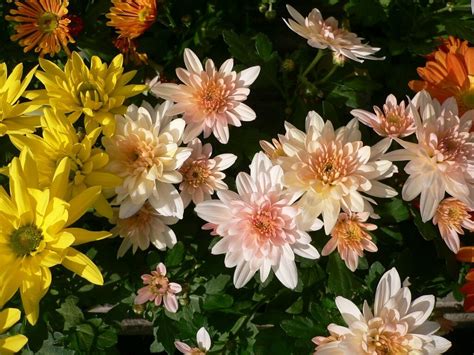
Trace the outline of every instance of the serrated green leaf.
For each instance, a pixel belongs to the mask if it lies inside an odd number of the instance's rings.
[[[216,277],[215,277],[210,280],[205,284],[206,292],[208,294],[217,294],[224,290],[225,287],[230,280],[232,278],[228,275],[220,275]]]
[[[293,319],[289,320],[283,320],[281,323],[281,328],[290,336],[296,338],[301,338],[310,339],[315,336],[316,332],[315,331],[316,328],[314,322],[310,319],[302,316],[298,316]]]
[[[225,309],[231,307],[233,303],[233,297],[227,294],[219,294],[215,295],[208,295],[204,300],[203,305],[203,309],[206,310],[210,310]]]
[[[73,327],[80,323],[84,320],[84,316],[81,309],[77,305],[79,298],[75,296],[68,296],[66,299],[56,311],[63,316],[64,320],[64,330],[68,330]]]
[[[183,243],[182,242],[178,242],[177,244],[173,246],[173,248],[168,251],[166,256],[165,265],[169,267],[172,267],[180,265],[184,257],[185,253],[185,248]]]
[[[345,264],[340,258],[338,254],[333,253],[329,256],[329,260],[327,265],[328,281],[327,285],[329,290],[336,295],[346,297],[350,297],[356,292],[358,288],[362,286]]]

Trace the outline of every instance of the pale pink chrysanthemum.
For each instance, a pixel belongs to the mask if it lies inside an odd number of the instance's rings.
[[[229,125],[240,127],[242,121],[251,121],[256,118],[256,114],[250,107],[243,103],[247,98],[250,92],[249,87],[256,79],[260,71],[260,67],[256,66],[246,69],[238,73],[232,70],[233,66],[233,59],[226,60],[217,71],[211,58],[207,60],[204,68],[194,52],[186,48],[184,52],[184,60],[186,68],[176,68],[176,74],[183,84],[164,83],[155,85],[151,91],[157,96],[177,103],[171,111],[174,115],[183,113],[183,117],[187,124],[184,132],[183,141],[187,143],[198,136],[203,132],[206,139],[212,133],[221,143],[226,144],[229,139]]]
[[[187,207],[192,200],[194,204],[210,199],[215,190],[227,190],[228,186],[223,180],[226,176],[222,171],[230,167],[236,161],[237,156],[233,154],[220,154],[211,159],[212,151],[212,147],[209,143],[202,145],[202,143],[197,137],[187,144],[188,148],[192,149],[192,153],[179,170],[183,178],[179,187],[184,206]]]
[[[119,235],[123,240],[117,252],[117,258],[121,257],[132,247],[133,255],[138,249],[145,250],[149,248],[150,243],[160,250],[164,250],[167,248],[171,248],[176,244],[177,240],[176,236],[172,229],[167,226],[172,225],[178,221],[178,218],[161,216],[147,201],[134,215],[123,219],[119,218],[116,219],[116,225],[112,231],[114,235]]]
[[[182,177],[178,170],[191,153],[191,149],[180,147],[185,124],[184,120],[178,118],[174,119],[168,114],[173,104],[168,101],[153,108],[149,103],[143,102],[141,108],[134,105],[129,106],[125,115],[116,115],[116,127],[115,134],[111,137],[104,137],[102,142],[110,158],[108,169],[112,172],[123,178],[123,184],[115,189],[117,194],[115,203],[120,205],[119,217],[123,219],[133,215],[148,201],[153,208],[161,215],[182,218],[184,209],[183,203],[179,194],[173,184],[181,183]]]
[[[169,280],[166,276],[167,271],[165,266],[163,263],[159,263],[154,271],[151,271],[151,274],[145,274],[141,276],[144,285],[147,285],[138,290],[138,294],[133,302],[136,304],[143,304],[147,302],[154,302],[155,306],[160,306],[162,302],[165,308],[170,312],[175,313],[178,309],[178,303],[176,294],[182,292],[182,287],[178,284],[173,282],[169,282]]]
[[[187,344],[180,341],[175,341],[175,346],[177,350],[186,355],[204,355],[208,352],[211,347],[211,340],[209,334],[205,328],[201,327],[198,331],[196,337],[196,341],[199,347],[191,347]]]
[[[470,214],[473,210],[464,203],[454,198],[445,198],[439,205],[434,215],[433,220],[434,225],[438,225],[439,230],[442,237],[449,249],[455,253],[458,253],[460,246],[459,234],[464,235],[463,227],[464,228],[470,231],[474,231],[474,222],[471,218]]]
[[[364,250],[371,252],[375,252],[378,250],[377,246],[373,243],[370,234],[366,232],[377,229],[376,225],[369,223],[365,223],[369,217],[369,212],[363,212],[361,213],[341,213],[336,224],[331,232],[331,238],[323,248],[321,255],[325,256],[330,254],[337,248],[339,254],[342,260],[344,260],[347,267],[353,272],[357,269],[359,258],[364,256]]]
[[[444,197],[446,192],[450,195],[467,204],[471,209],[474,205],[474,132],[469,133],[474,117],[474,110],[467,111],[459,118],[457,105],[454,98],[449,98],[441,105],[436,99],[432,99],[426,91],[421,91],[414,97],[411,107],[415,120],[417,143],[412,143],[396,138],[396,140],[404,149],[397,150],[386,154],[385,158],[394,161],[409,161],[405,168],[405,172],[410,175],[404,185],[402,191],[402,198],[407,201],[413,200],[416,196],[420,195],[420,209],[422,220],[426,222],[432,218],[440,202]]]
[[[309,46],[319,49],[324,49],[329,48],[335,53],[336,57],[343,56],[358,62],[362,62],[367,59],[374,60],[382,60],[386,57],[379,58],[372,56],[381,49],[380,48],[372,47],[367,44],[362,43],[363,38],[358,37],[355,33],[350,32],[338,26],[338,21],[333,17],[324,20],[319,10],[315,8],[311,11],[309,15],[305,18],[296,10],[291,5],[286,5],[288,11],[293,18],[284,21],[290,29],[307,40]]]
[[[220,200],[208,200],[197,205],[195,209],[199,217],[211,223],[210,227],[223,238],[212,247],[212,254],[226,254],[225,261],[225,267],[236,267],[234,275],[234,283],[236,288],[243,287],[259,269],[260,279],[264,283],[272,269],[284,286],[292,289],[296,287],[298,279],[295,261],[295,254],[311,259],[315,259],[319,257],[317,250],[310,244],[311,238],[305,231],[299,228],[298,219],[301,210],[293,204],[299,195],[286,190],[283,185],[283,172],[280,166],[274,165],[264,153],[260,152],[255,155],[250,166],[250,175],[243,172],[239,173],[236,180],[238,194],[227,190],[216,192]]]
[[[427,320],[434,309],[435,299],[432,295],[422,296],[412,301],[411,293],[408,287],[402,286],[399,275],[394,267],[382,276],[377,287],[373,312],[365,300],[362,313],[353,302],[343,297],[336,297],[336,304],[342,316],[348,327],[339,326],[334,324],[328,326],[331,336],[319,344],[314,354],[341,355],[345,354],[362,355],[387,354],[442,354],[450,348],[451,344],[447,339],[433,334],[439,329],[439,323]]]
[[[304,194],[297,204],[302,208],[303,226],[310,225],[314,218],[322,214],[325,232],[329,235],[337,221],[341,208],[348,211],[359,212],[374,212],[370,204],[376,202],[361,193],[377,197],[385,198],[394,197],[398,193],[392,188],[378,181],[391,176],[398,170],[389,160],[379,160],[380,150],[376,147],[364,146],[358,126],[357,118],[352,120],[347,125],[335,130],[330,121],[324,122],[320,116],[315,113],[308,116],[306,122],[306,133],[303,147],[293,145],[289,143],[282,144],[287,157],[282,158],[285,162],[285,184],[291,189]]]

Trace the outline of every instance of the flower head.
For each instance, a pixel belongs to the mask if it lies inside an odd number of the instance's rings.
[[[9,76],[6,63],[0,63],[0,89],[2,101],[0,111],[0,136],[7,134],[22,134],[34,132],[35,128],[40,126],[40,119],[38,115],[33,112],[41,107],[41,106],[36,100],[19,103],[20,97],[25,95],[25,92],[34,75],[36,68],[31,70],[22,81],[23,64],[18,64]]]
[[[289,142],[283,144],[283,149],[287,155],[285,159],[285,184],[291,189],[304,194],[298,203],[302,210],[304,225],[310,225],[314,218],[322,214],[326,234],[330,233],[337,221],[341,208],[354,212],[374,212],[370,205],[372,200],[361,193],[383,198],[392,197],[397,194],[394,189],[377,181],[391,176],[396,171],[396,167],[389,161],[379,159],[379,151],[363,144],[356,119],[351,120],[348,125],[335,130],[330,121],[325,122],[318,114],[314,113],[307,116],[306,125],[306,134],[302,132],[304,140],[304,145],[299,144],[300,140],[296,140],[296,146]]]
[[[163,83],[155,86],[152,91],[155,95],[177,103],[172,110],[172,114],[179,114],[184,113],[183,117],[187,124],[183,139],[186,144],[204,132],[204,138],[210,137],[211,132],[222,143],[226,144],[229,139],[229,124],[237,127],[241,126],[241,121],[251,121],[255,119],[255,113],[250,107],[243,103],[247,98],[250,92],[249,87],[256,79],[260,71],[260,66],[255,66],[237,73],[233,69],[233,59],[227,59],[217,71],[212,59],[208,59],[203,69],[200,59],[187,47],[184,52],[185,69],[179,67],[176,71],[177,76],[184,84]]]
[[[91,68],[87,67],[79,54],[75,51],[65,65],[64,70],[60,69],[57,65],[50,61],[40,59],[40,65],[43,70],[36,73],[37,78],[44,84],[46,90],[41,98],[47,101],[52,108],[72,114],[69,119],[73,122],[79,118],[81,114],[85,114],[85,125],[88,133],[99,125],[103,126],[103,133],[108,136],[113,134],[115,127],[114,114],[122,114],[126,111],[125,100],[146,90],[146,85],[127,85],[135,75],[135,71],[124,73],[123,62],[123,56],[119,55],[114,58],[109,66],[98,57],[94,55],[91,60]]]
[[[141,276],[143,281],[144,287],[138,290],[138,294],[135,299],[134,304],[143,304],[147,302],[154,302],[155,306],[160,306],[163,301],[163,303],[165,308],[170,312],[175,313],[178,309],[178,303],[176,294],[182,292],[182,287],[178,284],[173,282],[169,282],[169,280],[166,276],[167,271],[165,266],[163,263],[159,263],[156,268],[156,271],[152,271],[151,274],[145,274]]]
[[[420,297],[412,301],[410,290],[406,287],[402,287],[399,275],[394,267],[383,275],[377,287],[373,312],[365,301],[362,314],[355,304],[349,300],[342,297],[336,297],[336,304],[342,316],[348,327],[331,324],[328,328],[332,334],[325,344],[320,343],[320,348],[315,350],[315,354],[348,354],[361,355],[384,354],[440,354],[446,352],[452,344],[447,340],[439,336],[433,335],[439,328],[438,322],[427,321],[434,307],[435,298],[431,295]]]
[[[196,341],[199,347],[195,348],[196,347],[192,348],[188,345],[180,341],[175,341],[175,346],[178,351],[185,355],[204,355],[208,352],[211,347],[211,340],[209,334],[205,328],[201,327],[198,331],[196,337]]]
[[[474,109],[474,80],[472,79],[474,74],[474,48],[469,46],[467,41],[461,41],[460,39],[450,36],[434,53],[429,56],[425,67],[418,68],[417,71],[422,80],[416,80],[410,81],[409,85],[412,90],[417,91],[425,90],[429,92],[432,97],[442,102],[451,97],[455,97],[461,115],[468,110]]]
[[[110,11],[106,16],[110,21],[107,22],[107,26],[114,27],[121,38],[126,38],[133,39],[143,34],[155,22],[157,11],[156,4],[156,0],[112,0],[113,5],[110,9]]]
[[[4,337],[0,338],[0,353],[5,354],[12,354],[17,353],[24,347],[28,340],[24,335],[19,334],[14,336]],[[11,327],[20,320],[21,312],[17,309],[12,308],[8,308],[0,311],[0,334],[4,333]]]
[[[147,202],[133,215],[126,218],[118,218],[116,221],[116,227],[111,231],[115,234],[123,238],[122,242],[117,253],[117,257],[122,257],[131,247],[134,254],[138,248],[145,250],[149,248],[150,243],[154,245],[157,249],[162,250],[173,247],[177,241],[175,233],[168,226],[176,223],[179,219],[175,217],[166,217],[159,215],[153,207]]]
[[[288,27],[293,31],[307,40],[308,44],[312,47],[320,49],[330,48],[338,56],[343,56],[358,62],[362,62],[367,59],[376,60],[382,60],[386,58],[379,58],[372,56],[381,49],[372,47],[367,44],[362,43],[363,38],[358,37],[355,33],[350,32],[338,26],[338,21],[332,17],[324,20],[319,10],[314,8],[309,15],[305,18],[296,10],[291,5],[286,5],[287,9],[293,19],[284,20]]]
[[[203,145],[199,139],[195,137],[187,146],[192,149],[192,153],[179,170],[183,177],[183,179],[179,187],[185,208],[192,200],[194,204],[210,199],[215,190],[227,190],[229,186],[223,181],[225,174],[221,172],[228,168],[234,163],[237,158],[234,154],[221,154],[212,158],[212,146],[208,143]]]
[[[120,204],[119,217],[123,219],[133,215],[148,201],[153,208],[161,215],[182,218],[184,207],[178,192],[172,184],[182,182],[182,176],[178,170],[191,153],[191,149],[179,147],[184,129],[185,123],[182,119],[174,119],[168,114],[172,105],[169,101],[153,108],[149,103],[143,102],[141,108],[131,104],[124,116],[116,116],[117,125],[115,135],[111,137],[104,137],[103,144],[110,158],[109,171],[116,174],[123,179],[123,184],[116,189],[117,195],[116,202]]]
[[[69,0],[26,0],[14,2],[17,8],[10,10],[10,15],[6,16],[6,20],[19,23],[15,27],[16,34],[11,36],[12,41],[19,41],[20,46],[25,47],[23,52],[27,52],[34,48],[35,52],[39,52],[40,56],[47,54],[54,55],[62,49],[68,54],[70,54],[67,44],[76,42],[71,36],[68,28],[70,21],[67,17]]]
[[[447,198],[440,202],[433,218],[433,223],[438,226],[440,233],[450,250],[456,253],[459,251],[460,245],[459,234],[464,234],[463,228],[464,228],[470,231],[474,231],[474,220],[472,222],[470,212],[473,210],[464,203],[454,198]]]
[[[366,232],[369,231],[375,230],[378,226],[366,222],[369,216],[369,212],[365,212],[361,213],[340,213],[338,220],[331,233],[331,238],[324,247],[321,253],[324,256],[328,255],[334,251],[337,248],[339,254],[345,262],[347,267],[352,271],[356,271],[358,264],[358,259],[364,255],[364,250],[371,252],[375,252],[378,250],[376,245],[372,241],[372,237]]]
[[[237,288],[243,287],[259,269],[260,279],[264,283],[272,269],[284,286],[292,289],[296,287],[298,279],[295,261],[295,254],[311,259],[315,259],[319,257],[317,250],[310,244],[311,240],[310,236],[299,227],[297,220],[300,210],[293,204],[298,195],[291,193],[283,187],[283,172],[280,166],[275,166],[265,154],[260,152],[255,155],[250,166],[250,175],[243,172],[239,173],[236,180],[238,194],[224,190],[216,192],[220,200],[208,200],[197,205],[195,210],[201,218],[215,225],[214,231],[223,238],[212,248],[212,254],[226,254],[225,263],[226,267],[236,267],[234,275],[234,283]]]
[[[39,189],[38,174],[35,162],[26,149],[18,157],[13,159],[9,168],[9,180],[10,196],[0,188],[0,251],[2,255],[0,259],[0,308],[19,290],[26,316],[30,324],[35,324],[39,315],[39,302],[49,289],[52,279],[50,268],[60,264],[95,284],[102,285],[104,281],[99,270],[87,256],[71,246],[109,237],[111,234],[107,232],[94,232],[79,228],[68,228],[90,208],[100,193],[100,188],[95,187],[85,190],[78,196],[66,202],[64,198],[70,171],[69,160],[65,158],[59,163],[50,188]]]
[[[466,112],[463,116],[459,117],[456,102],[453,98],[448,99],[441,106],[436,99],[432,99],[425,90],[416,95],[410,107],[415,119],[417,143],[412,143],[397,139],[404,149],[394,151],[386,154],[385,158],[395,161],[410,160],[405,167],[405,171],[409,176],[403,187],[402,196],[404,200],[409,201],[421,194],[420,207],[422,219],[425,223],[433,217],[438,206],[446,192],[464,203],[471,208],[474,204],[474,189],[472,172],[474,168],[474,133],[469,133],[474,116],[474,110]]]

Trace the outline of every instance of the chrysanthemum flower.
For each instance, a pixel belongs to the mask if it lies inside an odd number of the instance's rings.
[[[175,217],[166,217],[162,216],[147,202],[133,215],[125,219],[117,218],[116,225],[112,231],[115,235],[119,235],[123,240],[117,253],[117,257],[122,257],[131,247],[134,254],[138,248],[145,250],[149,248],[150,243],[154,245],[157,249],[162,250],[173,247],[177,241],[175,233],[168,226],[176,223],[179,219]]]
[[[369,223],[365,223],[369,217],[369,212],[365,212],[361,213],[340,213],[338,220],[331,233],[331,238],[324,247],[321,253],[324,256],[328,255],[333,252],[336,248],[341,257],[341,259],[345,261],[346,265],[351,271],[355,271],[357,269],[359,257],[363,257],[364,251],[375,252],[378,250],[376,245],[372,241],[372,237],[366,232],[369,231],[375,230],[378,226]]]
[[[233,154],[220,154],[211,159],[212,151],[212,146],[208,143],[203,146],[201,141],[196,137],[186,146],[192,149],[192,153],[179,170],[183,177],[183,179],[179,187],[184,206],[187,207],[192,200],[194,204],[210,199],[215,190],[227,190],[229,186],[223,181],[225,174],[221,172],[229,167],[236,161],[237,157]]]
[[[123,184],[116,189],[117,195],[116,202],[120,205],[119,218],[127,218],[133,215],[148,201],[155,210],[161,215],[182,218],[184,209],[183,203],[177,190],[173,184],[182,182],[182,176],[178,170],[191,153],[191,149],[179,147],[184,129],[185,123],[183,119],[173,119],[169,114],[172,104],[168,101],[154,108],[148,103],[144,101],[141,107],[131,105],[124,116],[116,116],[117,128],[113,137],[103,139],[103,144],[110,158],[108,170],[123,178]]]
[[[470,212],[473,210],[464,203],[454,198],[447,198],[440,202],[433,218],[433,223],[438,226],[441,235],[447,246],[455,253],[459,252],[460,245],[459,234],[464,235],[463,227],[464,228],[472,232],[474,231],[474,220],[472,222]]]
[[[189,142],[204,132],[204,138],[210,137],[211,132],[221,143],[226,144],[229,139],[229,125],[240,127],[242,121],[251,121],[256,118],[256,114],[250,107],[243,103],[247,98],[250,92],[249,87],[256,79],[260,71],[260,67],[256,66],[246,69],[238,73],[232,70],[233,66],[233,59],[226,60],[217,71],[211,58],[207,60],[204,69],[199,58],[187,47],[184,52],[184,58],[186,69],[180,68],[176,69],[176,75],[185,84],[162,83],[153,87],[152,92],[157,96],[177,103],[169,114],[179,114],[184,113],[183,117],[187,124],[184,134],[184,144]]]
[[[322,214],[326,234],[330,233],[336,223],[341,209],[354,212],[374,212],[369,202],[375,202],[360,193],[364,193],[372,196],[385,198],[392,197],[397,194],[394,189],[377,181],[391,176],[396,171],[396,167],[389,161],[378,159],[379,153],[376,149],[363,145],[357,119],[350,121],[348,125],[335,130],[330,121],[324,122],[320,116],[315,113],[307,116],[306,125],[305,145],[301,147],[299,141],[297,147],[289,142],[283,144],[283,149],[288,156],[284,158],[289,169],[285,169],[285,184],[291,189],[305,194],[298,203],[302,210],[303,226],[310,225],[314,218]]]
[[[235,288],[242,288],[259,269],[260,279],[264,283],[272,269],[284,286],[292,289],[296,287],[298,279],[295,261],[295,254],[311,259],[318,259],[319,253],[310,243],[312,238],[298,226],[297,220],[300,210],[293,204],[298,196],[283,188],[283,172],[280,166],[274,166],[266,155],[261,152],[255,155],[250,166],[250,175],[243,172],[239,173],[236,180],[238,194],[224,190],[216,192],[220,200],[208,200],[197,205],[195,209],[199,217],[215,225],[215,232],[223,238],[212,247],[212,254],[226,254],[225,266],[230,268],[236,266],[234,277]]]
[[[460,290],[465,296],[464,301],[464,311],[467,312],[474,312],[474,269],[470,269],[465,278],[466,279],[466,283],[464,285]]]
[[[39,179],[41,188],[50,186],[58,163],[65,157],[69,158],[71,170],[67,187],[64,195],[66,200],[79,195],[89,187],[98,186],[103,190],[93,206],[99,214],[108,218],[112,218],[112,209],[107,201],[113,194],[113,189],[121,184],[122,180],[114,174],[104,170],[109,160],[108,155],[100,148],[95,145],[100,132],[100,128],[95,129],[86,135],[76,131],[73,125],[68,120],[63,113],[48,109],[44,109],[44,115],[41,119],[43,128],[43,138],[37,135],[29,134],[24,136],[16,135],[11,135],[11,141],[19,150],[30,149],[32,155],[38,166]]]
[[[405,168],[406,173],[410,175],[404,185],[402,191],[403,200],[410,201],[421,193],[420,206],[422,220],[426,222],[432,218],[440,202],[445,197],[445,192],[467,204],[471,209],[474,204],[474,189],[472,172],[474,168],[474,133],[469,133],[474,117],[474,110],[466,112],[462,117],[458,117],[458,109],[454,98],[447,99],[441,106],[436,99],[432,99],[425,90],[416,95],[413,101],[412,108],[417,128],[416,134],[418,143],[407,142],[396,138],[397,142],[402,145],[403,149],[387,153],[385,157],[393,161],[409,161]]]
[[[159,263],[156,268],[156,271],[151,271],[151,274],[145,274],[141,276],[143,281],[144,287],[138,290],[138,294],[135,299],[134,304],[143,304],[147,302],[154,302],[155,306],[160,306],[163,301],[163,303],[165,308],[170,312],[175,313],[178,309],[178,303],[176,294],[182,292],[182,287],[178,284],[173,282],[169,282],[169,280],[166,276],[167,271],[165,266],[163,263]]]
[[[358,62],[362,62],[367,59],[376,60],[382,60],[386,58],[379,58],[372,56],[381,49],[372,47],[367,44],[362,43],[363,38],[358,37],[355,33],[350,32],[338,26],[338,21],[332,17],[324,20],[319,10],[314,8],[309,15],[305,18],[296,10],[292,6],[288,5],[286,7],[293,19],[283,20],[291,30],[306,39],[309,46],[320,49],[330,48],[338,56],[343,56]]]
[[[68,25],[70,21],[67,17],[69,0],[25,0],[23,1],[15,1],[16,9],[11,9],[9,14],[5,18],[10,21],[19,23],[15,27],[16,34],[11,36],[12,41],[19,41],[20,46],[25,47],[23,52],[27,52],[34,48],[35,52],[39,52],[40,56],[47,54],[54,55],[62,49],[69,55],[68,44],[75,42],[69,33]]]
[[[106,16],[110,21],[107,22],[107,26],[114,27],[121,38],[127,37],[125,38],[133,39],[143,34],[155,21],[157,12],[156,4],[156,0],[112,0],[113,5],[110,9],[110,12]]]
[[[113,41],[114,46],[121,51],[125,58],[125,63],[131,62],[137,65],[146,64],[148,61],[148,57],[146,53],[139,53],[137,50],[137,45],[135,40],[125,37],[119,37]]]
[[[90,70],[78,53],[74,52],[66,64],[63,70],[51,61],[40,59],[40,65],[44,72],[40,71],[36,73],[37,78],[43,83],[46,89],[40,98],[57,110],[72,114],[69,119],[73,122],[79,118],[81,114],[85,114],[85,123],[88,133],[100,124],[103,128],[103,133],[108,136],[112,135],[115,129],[114,114],[123,114],[127,110],[123,103],[126,99],[136,95],[147,89],[146,85],[127,85],[135,75],[136,71],[123,73],[123,56],[119,55],[114,58],[109,66],[96,56],[92,57]]]
[[[409,82],[409,86],[412,90],[417,91],[425,90],[429,92],[432,97],[442,102],[451,97],[455,97],[461,114],[471,109],[474,109],[474,80],[472,80],[474,73],[474,48],[469,46],[467,41],[463,41],[451,36],[429,57],[425,67],[418,68],[417,71],[422,80],[414,80]]]
[[[196,336],[196,340],[198,347],[194,347],[192,348],[187,344],[180,341],[175,341],[175,346],[178,351],[185,355],[204,355],[208,352],[211,347],[211,340],[209,334],[205,328],[201,327],[198,331]]]
[[[100,188],[94,187],[86,190],[66,203],[63,195],[67,188],[70,163],[66,157],[58,165],[50,188],[39,189],[38,174],[35,162],[26,150],[19,157],[13,159],[9,168],[9,178],[10,196],[0,187],[0,255],[0,308],[19,290],[26,316],[30,324],[35,324],[39,315],[39,302],[49,289],[52,280],[50,268],[60,264],[98,286],[103,284],[103,279],[99,270],[87,256],[71,246],[81,244],[111,236],[109,232],[94,232],[79,228],[68,228],[90,208],[100,193]]]
[[[440,354],[446,352],[452,344],[447,340],[439,336],[433,335],[439,328],[438,322],[427,321],[434,307],[435,299],[432,295],[422,296],[412,301],[410,290],[406,287],[402,287],[399,275],[394,267],[383,275],[377,287],[373,312],[365,301],[362,314],[355,304],[351,301],[342,297],[336,297],[336,304],[342,316],[348,327],[339,326],[332,324],[328,327],[334,340],[328,342],[315,351],[315,354],[348,354],[361,355],[384,354]]]
[[[24,347],[28,340],[26,336],[19,334],[14,336],[4,337],[0,337],[0,354],[13,354],[17,353]],[[17,309],[12,308],[8,308],[0,311],[0,334],[4,333],[11,327],[20,320],[21,312]]]
[[[36,100],[19,103],[19,99],[24,95],[26,90],[34,75],[36,67],[29,72],[22,81],[23,64],[19,63],[9,76],[6,63],[0,63],[0,91],[2,99],[0,113],[0,136],[8,134],[22,134],[34,132],[35,128],[40,126],[40,117],[33,112],[42,107]]]

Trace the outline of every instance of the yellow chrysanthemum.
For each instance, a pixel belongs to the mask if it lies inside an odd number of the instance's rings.
[[[122,180],[118,177],[103,168],[109,163],[109,155],[95,145],[101,129],[97,127],[87,134],[80,136],[62,112],[56,112],[51,109],[45,109],[42,119],[43,137],[37,135],[29,134],[24,136],[12,135],[11,140],[16,147],[21,151],[28,148],[38,165],[40,187],[46,187],[50,185],[58,162],[65,157],[69,159],[71,170],[65,195],[66,200],[80,194],[89,187],[100,186],[102,191],[94,205],[98,213],[108,218],[112,218],[113,213],[107,199],[114,194],[113,189],[121,184]]]
[[[18,23],[15,27],[16,34],[11,36],[11,40],[15,41],[19,40],[19,44],[24,47],[24,52],[28,52],[35,47],[35,52],[39,52],[40,56],[47,54],[53,55],[59,52],[63,48],[67,54],[71,54],[67,46],[70,43],[75,43],[69,32],[68,26],[71,21],[65,17],[68,12],[67,6],[69,5],[68,0],[26,0],[24,1],[16,1],[15,4],[18,8],[9,10],[11,15],[6,16],[6,20]]]
[[[26,76],[23,81],[21,80],[23,71],[23,65],[19,64],[15,67],[12,73],[8,76],[7,67],[5,63],[0,63],[0,136],[13,133],[22,134],[35,131],[35,127],[40,126],[40,116],[32,113],[41,106],[35,101],[30,101],[19,103],[19,99],[24,94],[27,87],[33,78],[36,68],[32,69]]]
[[[0,305],[1,308],[19,289],[26,317],[31,324],[35,324],[39,315],[39,302],[47,292],[52,280],[50,268],[60,264],[98,286],[103,284],[103,278],[97,266],[85,255],[71,246],[110,237],[110,233],[105,231],[95,232],[69,226],[79,219],[93,204],[100,194],[100,187],[89,188],[68,202],[64,201],[64,193],[67,189],[70,166],[70,160],[64,157],[59,164],[50,187],[45,189],[40,189],[36,163],[26,149],[21,153],[19,158],[13,158],[9,168],[9,182],[10,196],[0,187]]]
[[[112,135],[115,129],[114,115],[126,113],[125,100],[146,90],[147,85],[127,85],[135,75],[136,71],[124,72],[123,63],[123,56],[119,55],[114,58],[109,66],[98,57],[94,55],[91,60],[91,68],[87,67],[78,53],[74,52],[66,64],[63,70],[49,60],[40,59],[40,65],[43,70],[36,73],[37,78],[43,83],[46,89],[40,97],[56,109],[68,113],[72,113],[69,117],[72,123],[79,118],[82,112],[85,116],[86,131],[90,132],[100,124],[103,128],[103,133],[108,136]]]
[[[28,340],[26,336],[19,334],[14,336],[4,337],[0,338],[0,354],[5,355],[13,354],[19,352],[24,346]],[[2,334],[19,321],[21,316],[21,312],[17,309],[11,308],[7,308],[0,312],[0,334]]]

